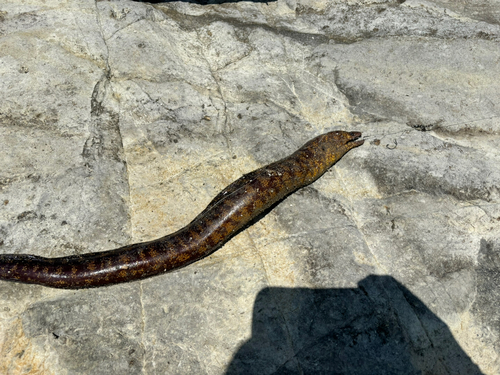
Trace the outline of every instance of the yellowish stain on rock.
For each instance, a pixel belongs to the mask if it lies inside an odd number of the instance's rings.
[[[259,255],[265,269],[270,286],[281,287],[311,287],[301,271],[301,266],[296,264],[297,257],[293,255],[294,250],[288,244],[286,240],[290,235],[281,228],[276,218],[271,215],[267,215],[266,217],[249,229],[248,235],[255,239],[264,239],[257,241],[252,241],[255,248]]]
[[[327,196],[341,195],[350,198],[348,199],[371,198],[380,198],[382,197],[372,176],[366,171],[345,169],[338,165],[336,165],[328,171],[322,178],[315,182],[318,189]],[[354,150],[354,152],[359,152],[359,150]]]
[[[24,334],[21,319],[12,320],[12,325],[3,324],[0,328],[0,374],[5,375],[50,375],[55,373],[46,368],[46,353],[38,353],[36,348]]]
[[[228,155],[222,157],[220,149],[211,149],[206,151],[206,155],[212,155],[206,160],[200,160],[193,156],[185,160],[167,160],[153,149],[145,147],[142,155],[149,153],[149,157],[152,161],[143,172],[130,174],[131,219],[134,240],[139,241],[155,239],[173,232],[183,227],[196,217],[221,190],[245,173],[259,167],[255,162],[246,158],[231,159]],[[138,165],[143,158],[135,159],[137,149],[127,156],[128,167],[133,171],[135,166],[145,168]],[[150,173],[151,169],[157,173]]]
[[[450,331],[458,343],[466,353],[473,354],[474,359],[473,361],[479,366],[481,371],[485,374],[500,374],[500,356],[491,345],[485,345],[484,342],[492,342],[492,336],[496,334],[475,322],[469,311],[465,311],[460,317],[460,320],[454,325],[449,324]]]
[[[354,251],[353,253],[354,259],[357,264],[368,265],[368,266],[377,267],[378,265],[377,263],[372,260],[374,259],[370,259],[366,256],[367,255],[360,252]]]

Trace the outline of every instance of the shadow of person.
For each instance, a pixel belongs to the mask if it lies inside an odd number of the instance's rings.
[[[447,326],[407,289],[392,277],[371,275],[358,283],[358,288],[348,289],[265,288],[257,296],[253,310],[252,337],[239,348],[225,374],[344,374],[348,375],[405,374],[458,374],[477,375],[482,373],[456,342]]]

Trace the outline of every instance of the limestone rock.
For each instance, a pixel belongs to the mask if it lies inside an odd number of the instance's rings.
[[[269,2],[146,3],[125,1],[5,1],[0,5],[0,252],[52,257],[104,250],[160,237],[187,225],[222,188],[245,173],[291,153],[310,138],[333,129],[362,131],[367,142],[349,153],[319,180],[286,199],[259,222],[237,235],[218,252],[186,268],[143,281],[91,290],[66,291],[0,281],[0,374],[226,374],[330,373],[355,374],[496,374],[500,372],[500,111],[500,2],[492,0],[465,3],[442,0],[356,0],[342,1],[284,0]]]

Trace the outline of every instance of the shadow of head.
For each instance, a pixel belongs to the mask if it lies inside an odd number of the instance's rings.
[[[356,289],[344,289],[266,288],[259,293],[256,299],[253,312],[252,337],[240,347],[229,366],[226,374],[343,374],[349,375],[402,374],[455,374],[480,375],[480,371],[454,339],[448,327],[413,294],[393,278],[388,276],[370,276],[360,281]]]

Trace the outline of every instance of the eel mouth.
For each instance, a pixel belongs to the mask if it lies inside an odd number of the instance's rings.
[[[351,148],[360,146],[361,145],[364,143],[364,139],[359,139],[362,135],[362,133],[358,132],[350,132],[349,135],[350,135],[350,139],[347,142],[347,146],[348,144]]]

